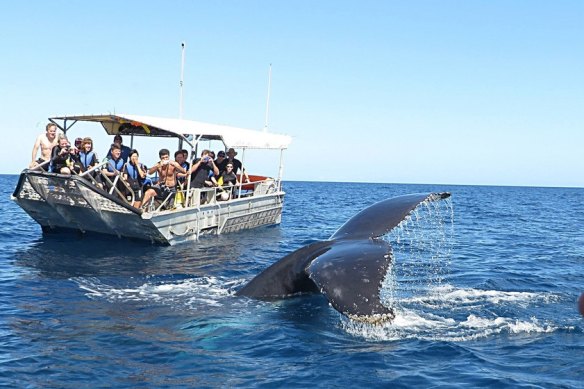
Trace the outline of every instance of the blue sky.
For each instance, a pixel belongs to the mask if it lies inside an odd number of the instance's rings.
[[[33,143],[51,115],[118,112],[169,117],[178,117],[180,62],[180,42],[186,41],[184,118],[261,129],[264,123],[268,65],[273,65],[270,110],[270,129],[293,136],[293,143],[285,155],[285,179],[400,183],[512,185],[584,187],[584,130],[584,1],[291,1],[120,1],[29,1],[6,3],[0,16],[0,101],[5,139],[13,146],[4,148],[0,173],[17,173],[28,164]],[[102,155],[110,141],[97,127],[79,128],[74,136],[92,135]],[[144,161],[155,161],[157,145],[140,145]],[[249,160],[250,167],[263,174],[260,161]]]

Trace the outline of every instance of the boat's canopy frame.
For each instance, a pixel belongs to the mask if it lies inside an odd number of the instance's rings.
[[[122,114],[103,114],[101,115],[77,115],[57,116],[48,119],[65,132],[78,121],[101,123],[107,134],[112,135],[121,135],[155,137],[175,137],[183,140],[194,148],[199,141],[221,140],[226,148],[257,149],[287,149],[291,141],[290,136],[223,125],[212,124],[188,120],[147,116]],[[60,120],[63,124],[56,122]]]
[[[202,141],[221,141],[226,148],[243,149],[242,162],[245,167],[245,149],[263,149],[280,150],[280,159],[278,173],[278,184],[280,188],[283,171],[283,152],[291,142],[290,136],[267,132],[181,119],[124,114],[102,114],[98,115],[69,115],[52,117],[48,119],[66,133],[77,121],[88,122],[100,122],[108,135],[130,135],[132,145],[134,136],[157,137],[173,137],[179,139],[179,149],[183,149],[183,141],[191,146],[191,156],[198,155],[198,143]]]

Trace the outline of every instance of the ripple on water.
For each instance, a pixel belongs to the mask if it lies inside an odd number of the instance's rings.
[[[584,353],[584,322],[575,309],[575,301],[582,288],[580,274],[584,274],[582,190],[422,185],[384,185],[288,182],[282,226],[210,238],[177,247],[156,247],[145,243],[95,237],[44,236],[30,218],[8,199],[17,178],[0,178],[0,218],[0,340],[0,386],[79,387],[91,382],[96,387],[302,386],[329,387],[341,386],[454,387],[520,386],[579,387],[584,371],[584,361],[573,356]],[[367,205],[386,197],[430,191],[452,191],[450,210],[446,202],[426,205],[417,210],[394,234],[384,237],[394,246],[392,272],[384,285],[385,300],[397,310],[394,322],[375,327],[349,321],[332,309],[321,295],[277,301],[257,301],[232,295],[242,284],[286,254],[306,244],[327,238],[346,220]]]

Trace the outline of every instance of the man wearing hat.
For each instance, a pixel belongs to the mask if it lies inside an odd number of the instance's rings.
[[[239,176],[238,172],[240,168],[243,169],[243,173],[245,181],[245,182],[249,182],[249,178],[246,172],[242,167],[242,162],[237,159],[234,157],[238,154],[237,153],[234,149],[235,148],[229,148],[226,154],[227,158],[225,158],[222,162],[221,166],[219,166],[219,170],[221,171],[225,171],[226,170],[226,166],[230,161],[233,165],[233,173],[234,173],[238,176]]]

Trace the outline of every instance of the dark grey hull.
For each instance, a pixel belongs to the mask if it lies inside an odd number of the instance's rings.
[[[214,196],[210,196],[211,200],[206,204],[177,209],[152,212],[144,212],[129,205],[125,200],[101,190],[79,176],[67,176],[51,173],[24,171],[21,175],[12,199],[38,223],[44,231],[74,230],[82,233],[92,232],[126,238],[140,239],[167,245],[196,240],[203,234],[219,234],[267,225],[280,223],[284,193],[276,190],[277,186],[258,185],[251,196],[222,202],[216,201]]]

